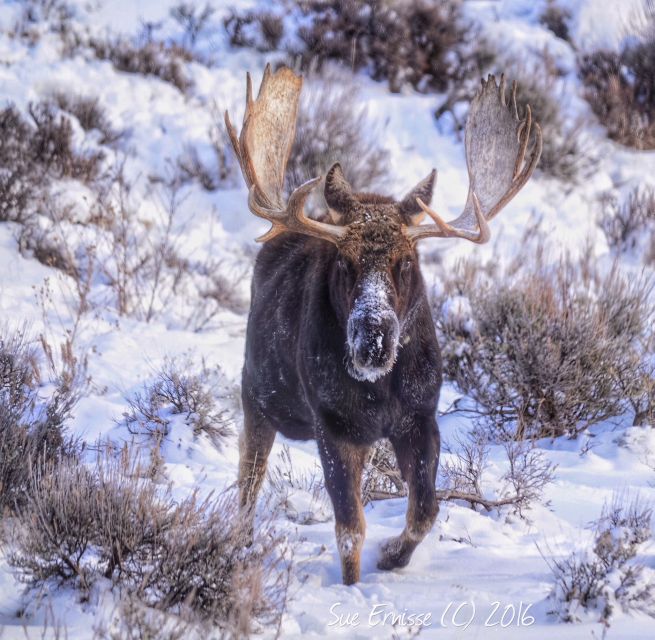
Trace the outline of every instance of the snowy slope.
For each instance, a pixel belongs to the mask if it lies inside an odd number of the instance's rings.
[[[588,439],[538,443],[548,460],[557,465],[556,480],[546,489],[550,507],[536,505],[529,513],[529,521],[473,511],[464,504],[443,503],[437,523],[405,570],[385,574],[375,568],[379,543],[402,530],[407,500],[380,501],[366,507],[367,531],[360,584],[343,587],[331,520],[302,526],[279,516],[278,526],[298,541],[290,603],[281,628],[283,637],[407,638],[416,632],[406,621],[393,627],[379,613],[432,614],[420,635],[426,638],[600,638],[604,628],[592,618],[576,625],[560,624],[548,615],[553,578],[540,550],[565,555],[590,534],[586,527],[617,490],[639,491],[645,500],[654,500],[655,431],[631,426],[630,417],[594,427]],[[51,33],[32,48],[6,34],[21,4],[7,1],[0,8],[0,100],[22,106],[53,90],[89,93],[99,98],[115,126],[129,130],[132,151],[126,168],[133,177],[162,171],[190,142],[208,154],[209,105],[214,101],[239,119],[245,94],[245,70],[250,70],[257,85],[267,57],[250,51],[230,51],[219,26],[228,3],[217,2],[216,29],[207,46],[219,62],[210,68],[194,62],[188,66],[195,86],[188,98],[161,80],[117,72],[109,63],[78,56],[62,58]],[[200,333],[186,329],[175,308],[151,323],[120,317],[110,310],[84,319],[80,331],[80,346],[88,352],[92,391],[79,403],[69,429],[90,443],[106,437],[121,442],[132,437],[117,421],[125,410],[125,396],[139,390],[167,357],[191,353],[221,367],[231,384],[238,384],[244,346],[246,315],[225,311]],[[591,236],[596,259],[609,262],[607,246],[596,226],[597,196],[615,184],[655,183],[655,153],[629,152],[608,141],[599,126],[590,131],[600,162],[595,173],[570,192],[553,180],[537,176],[492,224],[496,247],[436,241],[425,251],[440,249],[447,265],[472,252],[512,258],[526,225],[538,215],[557,248],[578,252]],[[456,215],[465,201],[468,186],[463,145],[448,127],[436,128],[432,115],[442,96],[389,93],[386,86],[360,76],[361,99],[371,117],[382,123],[395,179],[387,191],[399,196],[436,166],[439,176],[433,205],[443,216]],[[18,253],[11,223],[0,225],[0,323],[28,324],[35,335],[46,330],[62,336],[74,321],[65,302],[71,284],[64,275]],[[189,256],[219,255],[235,262],[249,262],[255,238],[267,226],[246,211],[246,189],[240,184],[210,193],[197,189],[182,203],[182,245]],[[573,50],[537,23],[544,2],[506,0],[466,3],[466,10],[492,40],[505,43],[505,53],[538,65],[545,46],[566,72],[559,81],[570,100],[568,117],[589,112],[576,78]],[[112,598],[99,587],[88,603],[80,603],[72,590],[43,594],[44,605],[31,604],[25,617],[15,615],[26,605],[21,586],[0,554],[0,639],[40,638],[45,624],[62,623],[71,639],[93,638],[93,629],[112,614]],[[179,497],[198,487],[205,494],[234,484],[239,454],[235,436],[221,452],[182,430],[164,446],[164,470]],[[78,20],[93,33],[136,33],[140,22],[165,20],[173,0],[101,0],[95,9],[80,0]],[[623,18],[637,2],[570,1],[574,40],[584,47],[619,45]],[[618,612],[607,635],[616,638],[652,638],[655,622],[644,614]],[[314,444],[287,442],[296,467],[312,469],[318,460]],[[439,419],[444,442],[472,426],[465,416],[454,413]],[[501,447],[493,447],[488,471],[492,484],[506,464]],[[47,327],[37,298],[45,280],[53,294]],[[155,194],[144,189],[138,195],[143,216],[155,215]],[[446,410],[458,393],[445,386],[439,410]],[[83,203],[85,194],[69,193],[62,182],[61,196]],[[641,560],[655,569],[655,547],[651,546]],[[275,465],[284,444],[279,436],[269,461]],[[252,6],[254,1],[229,2],[229,6]],[[589,440],[594,446],[581,455]],[[434,276],[427,266],[426,281]]]

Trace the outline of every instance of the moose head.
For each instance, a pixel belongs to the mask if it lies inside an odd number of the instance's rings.
[[[316,438],[334,510],[344,581],[349,584],[359,579],[359,555],[365,533],[359,482],[369,446],[384,436],[390,439],[410,493],[405,531],[384,546],[379,568],[403,567],[436,518],[435,478],[440,444],[435,415],[441,378],[439,350],[419,267],[417,242],[434,237],[464,239],[478,244],[489,241],[489,223],[529,180],[541,154],[542,136],[528,106],[519,118],[515,84],[508,94],[505,79],[487,78],[471,103],[465,132],[465,148],[470,187],[463,213],[448,223],[429,207],[436,179],[434,170],[399,202],[385,196],[354,192],[337,162],[325,176],[324,194],[328,209],[320,220],[305,216],[305,200],[322,179],[318,176],[295,189],[285,201],[283,190],[286,165],[293,144],[302,79],[285,67],[273,73],[267,65],[257,98],[253,99],[251,78],[247,77],[246,111],[239,137],[226,112],[226,126],[249,191],[249,210],[273,225],[259,240],[266,242],[255,267],[243,376],[244,426],[240,463],[241,504],[253,506],[276,431],[299,439]]]

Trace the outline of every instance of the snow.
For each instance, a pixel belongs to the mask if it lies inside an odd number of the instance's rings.
[[[375,568],[381,543],[403,530],[407,501],[401,498],[367,505],[361,582],[344,587],[330,509],[301,484],[292,488],[276,526],[297,542],[290,602],[281,627],[283,638],[378,638],[409,637],[419,625],[424,638],[586,638],[602,636],[605,630],[593,616],[576,625],[557,623],[548,613],[553,579],[540,548],[564,557],[589,536],[586,528],[617,491],[639,492],[645,500],[654,500],[655,430],[630,426],[629,416],[597,425],[581,440],[539,441],[538,446],[557,468],[555,481],[545,490],[550,506],[534,505],[528,521],[477,512],[460,503],[443,503],[436,524],[405,569],[384,573]],[[266,59],[261,53],[230,50],[220,25],[228,3],[219,3],[207,49],[219,62],[210,69],[195,63],[189,67],[195,86],[190,97],[156,78],[116,72],[110,64],[78,55],[62,57],[55,37],[46,34],[33,48],[7,35],[22,3],[6,2],[0,8],[0,93],[3,105],[13,101],[20,108],[55,90],[97,96],[115,127],[128,129],[130,151],[125,169],[132,178],[163,172],[189,143],[209,157],[208,128],[213,124],[208,104],[230,109],[233,122],[240,122],[245,94],[245,70],[251,70],[256,87]],[[166,358],[191,354],[221,368],[230,384],[238,385],[243,358],[246,315],[224,311],[201,331],[188,330],[182,319],[184,302],[151,322],[118,316],[111,309],[84,318],[79,330],[79,345],[88,355],[92,389],[78,404],[69,429],[90,444],[109,438],[119,443],[133,438],[118,422],[126,408],[125,397],[141,389]],[[480,247],[438,239],[422,249],[425,254],[439,250],[447,266],[474,251],[482,258],[510,260],[522,242],[523,230],[538,216],[560,251],[581,252],[590,237],[597,260],[610,261],[605,242],[596,227],[597,195],[621,183],[623,193],[636,184],[655,184],[655,153],[624,150],[607,141],[599,125],[589,130],[600,160],[594,175],[570,191],[553,179],[533,178],[491,226],[496,244]],[[463,145],[448,126],[435,126],[433,114],[443,96],[389,93],[385,84],[358,75],[361,100],[371,118],[384,124],[383,142],[390,154],[394,179],[387,190],[398,197],[436,166],[439,172],[432,208],[447,218],[457,216],[466,199],[468,184]],[[33,336],[47,331],[56,342],[74,322],[67,300],[73,285],[68,277],[16,251],[17,225],[3,222],[0,226],[0,325],[27,326]],[[97,584],[86,604],[68,587],[26,597],[0,549],[0,639],[56,637],[43,629],[56,623],[66,626],[68,639],[87,639],[110,618],[117,604],[108,584]],[[210,193],[195,188],[181,206],[180,235],[186,258],[217,255],[234,264],[249,263],[255,239],[269,226],[246,211],[246,188],[241,183]],[[520,56],[528,64],[539,64],[546,47],[562,69],[561,88],[566,94],[570,120],[589,112],[575,75],[574,51],[537,23],[545,2],[506,0],[464,3],[489,38],[504,43],[507,56]],[[205,495],[235,484],[239,452],[236,435],[220,451],[188,430],[176,429],[163,446],[164,474],[180,498],[197,488]],[[626,36],[626,24],[640,23],[640,1],[560,0],[572,13],[572,37],[581,48],[618,47]],[[77,0],[76,19],[93,33],[135,34],[143,23],[165,20],[174,0]],[[608,637],[639,639],[653,637],[653,620],[643,614],[616,612]],[[315,443],[284,442],[279,435],[269,462],[277,465],[287,445],[295,468],[313,473],[319,459]],[[161,208],[154,190],[138,183],[134,199],[143,218],[156,220]],[[451,412],[439,418],[443,441],[453,443],[455,434],[472,428],[467,416]],[[88,193],[63,181],[57,189],[84,217],[88,212]],[[468,300],[464,296],[451,298],[443,310],[447,322],[463,321],[468,315]],[[489,480],[496,489],[505,463],[502,447],[491,447]],[[385,306],[386,295],[380,283],[372,283],[362,304]],[[439,411],[449,410],[461,394],[446,384],[442,391]],[[653,544],[644,551],[643,563],[655,568]],[[180,35],[166,22],[165,35],[173,39]],[[423,271],[429,286],[434,275],[427,263]],[[249,7],[256,2],[242,0],[228,4]],[[102,283],[95,283],[94,295],[102,295]],[[395,627],[386,613],[400,616]]]

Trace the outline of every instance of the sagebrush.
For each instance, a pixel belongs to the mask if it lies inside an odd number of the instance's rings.
[[[460,263],[454,274],[446,274],[446,290],[435,302],[435,319],[442,342],[445,374],[463,391],[473,398],[477,406],[475,412],[484,417],[495,436],[500,439],[526,439],[564,435],[573,436],[589,426],[633,407],[636,414],[645,409],[653,382],[646,369],[648,347],[652,342],[653,305],[650,299],[653,284],[647,277],[627,278],[616,265],[605,274],[597,268],[588,253],[578,261],[566,256],[553,265],[525,253],[504,270],[491,263],[485,269],[471,262]]]
[[[655,260],[655,188],[636,186],[629,192],[627,197],[622,200],[612,196],[605,197],[602,201],[602,210],[598,223],[604,234],[610,248],[618,254],[636,254],[644,264],[652,264]]]
[[[211,371],[205,364],[197,368],[189,358],[178,360],[168,358],[164,363],[151,382],[145,385],[142,392],[137,392],[127,399],[129,408],[123,415],[123,422],[133,434],[147,434],[162,437],[168,437],[177,417],[196,435],[205,434],[215,446],[220,446],[232,432],[232,416],[226,408],[220,406],[220,399],[229,397],[230,391],[220,367]]]
[[[398,92],[406,85],[423,92],[442,91],[469,73],[479,71],[489,57],[489,51],[477,48],[477,34],[472,24],[464,18],[459,0],[434,3],[423,0],[365,0],[361,2],[350,0],[292,0],[270,10],[233,11],[224,21],[232,46],[247,46],[263,51],[284,50],[305,69],[315,66],[321,67],[327,62],[336,62],[355,71],[365,68],[375,80],[386,80],[391,91]],[[290,34],[285,32],[285,24],[292,25]]]
[[[640,150],[655,150],[655,15],[651,14],[649,25],[641,35],[627,39],[620,51],[600,50],[580,56],[579,64],[579,75],[585,87],[585,95],[592,109],[602,124],[606,127],[608,136],[620,144]]]
[[[69,342],[63,349],[60,360],[61,366],[57,368],[51,347],[43,340],[41,342],[30,340],[25,329],[11,331],[7,327],[0,329],[0,517],[6,512],[14,512],[25,503],[29,480],[28,464],[43,461],[77,459],[79,444],[69,437],[66,430],[66,423],[83,392],[87,383],[85,363],[80,361],[73,353]],[[42,365],[47,360],[53,390],[49,397],[43,398],[39,392],[42,381]]]
[[[98,59],[107,60],[119,71],[156,77],[176,87],[181,93],[187,93],[193,86],[186,69],[186,64],[195,59],[193,54],[187,49],[179,45],[153,40],[138,42],[123,38],[107,39],[97,39],[91,38],[88,44]]]
[[[85,595],[99,578],[110,579],[118,594],[136,599],[141,606],[172,613],[191,622],[210,622],[217,625],[230,637],[249,635],[260,624],[277,624],[286,600],[287,579],[284,571],[283,541],[265,522],[260,525],[253,541],[251,527],[239,516],[236,497],[229,493],[202,498],[194,492],[181,501],[174,499],[170,489],[144,478],[125,447],[118,455],[111,450],[102,450],[94,464],[85,465],[73,460],[36,462],[30,465],[27,495],[8,534],[8,560],[20,579],[32,588],[55,582],[76,586]]]
[[[79,149],[74,142],[71,120],[61,113],[52,101],[44,100],[29,105],[27,114],[23,114],[12,104],[0,111],[0,222],[7,221],[23,222],[34,213],[35,208],[46,196],[48,186],[52,180],[66,178],[76,179],[90,184],[101,175],[105,154],[100,150],[92,148]]]
[[[651,539],[652,508],[638,499],[623,495],[616,495],[611,503],[605,505],[599,519],[592,524],[593,532],[592,544],[574,551],[563,559],[552,558],[547,560],[555,578],[555,585],[549,597],[554,604],[553,614],[565,622],[579,622],[591,614],[608,628],[618,609],[626,612],[641,611],[655,617],[655,573],[638,559],[645,544]]]

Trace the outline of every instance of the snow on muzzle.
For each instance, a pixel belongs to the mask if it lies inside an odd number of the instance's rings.
[[[389,291],[391,284],[381,272],[366,274],[360,281],[353,306],[348,319],[347,338],[350,354],[349,373],[358,380],[375,381],[390,371],[396,359],[399,334],[399,321],[389,301]]]

